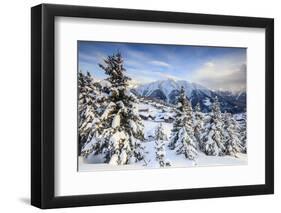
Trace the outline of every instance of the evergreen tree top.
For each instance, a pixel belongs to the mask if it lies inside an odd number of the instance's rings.
[[[220,104],[218,100],[218,98],[219,97],[215,96],[214,101],[212,107],[212,109],[213,113],[218,114],[222,113],[221,112],[220,108]]]
[[[155,139],[158,140],[164,140],[165,136],[165,135],[162,123],[160,123],[155,132]]]
[[[201,112],[201,110],[200,103],[198,102],[195,107],[194,110],[196,112]]]
[[[99,67],[101,67],[105,72],[105,74],[109,75],[109,78],[106,79],[113,85],[111,86],[127,86],[127,81],[131,79],[125,75],[125,72],[126,70],[123,65],[123,60],[122,56],[120,52],[116,53],[118,54],[113,54],[104,59],[104,64],[106,65],[100,64],[99,63]]]
[[[186,97],[184,88],[182,86],[180,92],[178,99],[178,105],[177,109],[181,111],[181,112],[185,112],[189,110],[187,109],[190,108],[189,104],[190,104]]]

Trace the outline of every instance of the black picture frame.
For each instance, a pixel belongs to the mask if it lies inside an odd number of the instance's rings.
[[[58,5],[48,4],[42,4],[31,8],[31,204],[42,209],[51,208],[70,207],[113,204],[147,202],[177,200],[207,198],[269,194],[274,194],[274,20],[269,18],[230,16],[186,13],[155,11],[123,9],[119,9],[96,7]],[[153,22],[209,25],[247,27],[254,28],[264,28],[266,36],[265,61],[266,108],[265,111],[266,118],[265,153],[265,184],[257,185],[233,186],[206,188],[169,190],[106,194],[62,196],[57,197],[54,195],[55,183],[54,157],[55,129],[55,88],[54,81],[55,75],[54,62],[55,58],[54,33],[54,21],[57,16],[68,17],[93,18]]]

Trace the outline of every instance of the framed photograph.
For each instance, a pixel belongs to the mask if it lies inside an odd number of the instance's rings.
[[[191,199],[249,195],[270,194],[274,191],[274,19],[262,18],[123,9],[43,4],[31,8],[31,59],[32,130],[31,151],[31,204],[40,208],[52,208]]]

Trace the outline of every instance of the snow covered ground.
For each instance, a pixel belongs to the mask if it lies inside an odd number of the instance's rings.
[[[173,125],[172,122],[167,122],[163,116],[163,112],[167,114],[171,114],[173,110],[169,107],[163,107],[154,106],[150,104],[140,103],[139,108],[140,111],[144,116],[148,114],[152,116],[145,117],[143,121],[144,127],[144,133],[146,140],[144,143],[146,148],[146,156],[144,160],[140,162],[134,164],[126,165],[111,165],[103,163],[104,159],[99,156],[94,155],[90,154],[87,159],[80,157],[78,159],[78,167],[79,171],[84,172],[95,171],[116,170],[120,170],[157,168],[161,168],[158,161],[156,159],[155,146],[155,142],[153,138],[157,126],[162,123],[165,135],[169,136]],[[200,151],[198,157],[195,161],[185,158],[184,155],[177,155],[175,151],[168,148],[168,137],[165,142],[166,158],[171,164],[171,167],[165,167],[163,168],[180,167],[190,167],[213,166],[228,166],[243,165],[247,165],[247,154],[240,154],[236,157],[228,156],[208,156],[201,152]]]
[[[168,142],[166,142],[166,159],[170,161],[172,167],[188,167],[211,166],[228,166],[243,165],[247,165],[247,154],[239,154],[238,158],[233,157],[229,156],[208,156],[200,152],[198,158],[194,161],[186,159],[183,155],[177,155],[174,150],[170,150],[167,146]],[[102,163],[102,159],[98,159],[98,157],[91,155],[86,159],[79,157],[78,163],[79,167],[79,171],[84,172],[94,171],[115,170],[141,169],[156,168],[162,168],[156,160],[155,155],[154,141],[145,142],[146,149],[148,152],[145,160],[135,164],[127,165],[123,165],[113,166],[108,164]],[[152,121],[151,126],[155,125]],[[169,167],[163,167],[166,168],[171,168]]]

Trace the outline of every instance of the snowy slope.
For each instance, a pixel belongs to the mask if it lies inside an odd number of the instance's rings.
[[[167,136],[167,140],[165,140],[166,160],[168,160],[173,168],[178,167],[190,167],[213,166],[228,166],[243,165],[247,165],[247,154],[238,154],[238,158],[230,156],[208,156],[201,152],[199,152],[199,155],[196,161],[190,160],[181,155],[176,154],[175,150],[170,150],[168,147],[168,140],[173,126],[173,122],[167,122],[164,120],[160,119],[160,115],[167,113],[168,114],[172,112],[173,108],[161,105],[159,103],[155,104],[152,102],[147,102],[142,100],[139,105],[140,114],[154,115],[145,120],[143,120],[145,141],[143,142],[145,146],[146,155],[144,160],[134,164],[122,165],[112,165],[103,163],[104,159],[99,155],[90,154],[88,158],[78,157],[79,171],[85,172],[90,171],[120,170],[137,169],[152,169],[161,168],[158,161],[156,159],[155,141],[153,137],[156,129],[160,123],[163,125],[164,132]],[[246,118],[244,113],[235,115],[237,120],[243,122]]]

